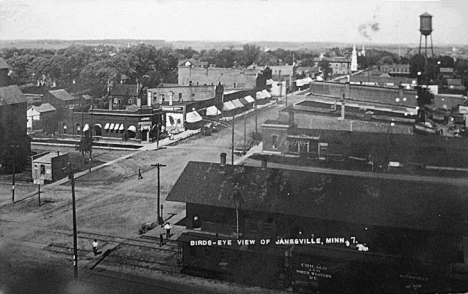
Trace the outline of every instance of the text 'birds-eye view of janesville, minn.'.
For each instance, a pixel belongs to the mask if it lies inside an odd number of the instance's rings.
[[[382,1],[326,2],[252,1],[252,11],[241,16],[243,1],[205,2],[162,1],[153,3],[136,1],[122,2],[78,2],[95,10],[66,10],[67,4],[50,1],[36,3],[0,1],[0,182],[0,294],[23,293],[461,293],[468,290],[468,42],[466,16],[454,1],[421,2],[405,1],[386,3]],[[114,6],[122,8],[91,24],[124,27],[109,35],[96,35],[87,20]],[[225,22],[238,24],[239,33],[218,21],[221,7],[234,9]],[[396,4],[403,17],[387,11]],[[175,38],[156,36],[170,29]],[[148,13],[138,5],[159,7]],[[224,29],[223,36],[211,37]],[[246,34],[245,42],[237,34]],[[361,11],[375,11],[370,16]]]

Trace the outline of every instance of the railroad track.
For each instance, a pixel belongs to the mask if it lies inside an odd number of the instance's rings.
[[[138,268],[178,274],[180,269],[178,265],[177,258],[178,250],[176,242],[172,241],[166,242],[163,247],[159,247],[159,242],[155,242],[150,240],[121,237],[89,232],[78,232],[78,239],[88,239],[90,242],[95,239],[103,243],[119,243],[114,247],[96,258],[89,256],[92,250],[78,249],[78,261],[86,260],[87,265],[92,269],[98,265],[101,267],[125,267]],[[72,261],[73,247],[69,245],[57,244],[50,244],[43,249],[55,254],[67,256],[67,260]],[[61,234],[72,237],[72,233],[64,230],[55,230],[52,232]]]

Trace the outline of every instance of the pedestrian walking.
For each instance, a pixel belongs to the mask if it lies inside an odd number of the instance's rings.
[[[95,238],[92,244],[93,250],[93,252],[95,256],[99,254],[98,251],[98,243],[96,239]]]
[[[138,172],[138,180],[143,179],[141,172],[141,169],[139,169]]]
[[[170,236],[170,231],[172,227],[170,223],[168,222],[164,225],[164,229],[166,229],[166,238],[167,240]]]
[[[164,240],[162,232],[160,235],[160,244],[159,245],[160,247],[164,245]]]

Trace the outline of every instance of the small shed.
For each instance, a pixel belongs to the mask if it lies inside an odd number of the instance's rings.
[[[44,180],[53,182],[61,179],[65,177],[67,173],[66,167],[69,162],[69,154],[67,153],[60,154],[59,152],[47,152],[33,156],[32,161],[32,173],[33,179]]]

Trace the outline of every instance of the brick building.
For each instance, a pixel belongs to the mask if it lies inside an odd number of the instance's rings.
[[[16,164],[16,172],[24,170],[31,152],[31,141],[29,136],[27,136],[27,99],[17,85],[10,85],[10,79],[8,75],[9,67],[5,60],[0,57],[0,163],[1,165],[0,170],[11,172],[14,157]]]
[[[178,86],[195,86],[216,85],[220,83],[224,85],[225,89],[251,89],[256,87],[256,81],[259,70],[236,68],[228,68],[206,67],[195,66],[189,62],[181,62],[178,67]]]
[[[384,73],[388,73],[390,76],[395,77],[405,77],[409,76],[410,72],[410,65],[408,64],[384,64],[380,65],[380,71]]]

